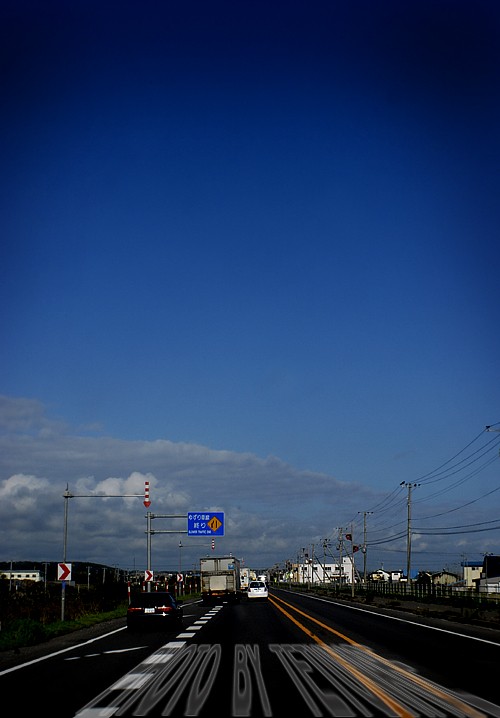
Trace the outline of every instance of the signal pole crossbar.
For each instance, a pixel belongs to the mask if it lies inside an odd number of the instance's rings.
[[[67,484],[63,497],[65,501],[64,508],[64,528],[63,551],[63,564],[67,564],[67,544],[68,522],[68,500],[71,498],[144,498],[144,494],[127,494],[123,495],[105,494],[95,494],[79,495],[71,493]],[[65,621],[65,599],[66,581],[62,579],[61,608],[61,621]]]

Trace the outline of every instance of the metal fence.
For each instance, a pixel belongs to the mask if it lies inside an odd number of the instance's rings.
[[[308,589],[317,592],[332,596],[347,597],[356,595],[367,598],[379,596],[396,600],[413,600],[425,603],[453,603],[457,605],[496,608],[500,608],[500,594],[496,585],[490,586],[490,590],[486,591],[459,586],[432,584],[422,584],[411,582],[369,581],[369,582],[350,585],[334,583],[309,584]],[[292,584],[297,588],[304,590],[304,584]]]
[[[417,600],[435,600],[444,599],[449,601],[451,599],[463,600],[468,599],[475,602],[484,600],[487,601],[496,601],[500,602],[500,594],[496,586],[491,586],[489,591],[462,586],[418,583],[414,582],[388,582],[374,581],[363,585],[363,590],[377,593],[381,595],[392,595],[413,598]]]

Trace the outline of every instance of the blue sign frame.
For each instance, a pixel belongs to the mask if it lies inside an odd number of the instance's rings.
[[[188,527],[188,536],[224,536],[224,512],[197,511],[187,513]]]

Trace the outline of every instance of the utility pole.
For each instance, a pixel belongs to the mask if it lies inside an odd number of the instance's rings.
[[[355,591],[355,573],[354,554],[354,550],[353,535],[354,537],[353,529],[353,525],[351,521],[351,553],[350,557],[351,561],[351,595],[354,599]]]
[[[43,562],[44,570],[44,593],[47,593],[47,567],[49,564],[49,562]]]
[[[411,492],[413,488],[420,486],[420,484],[413,483],[409,482],[401,482],[400,486],[404,486],[408,489],[407,506],[407,585],[410,581],[411,559]]]
[[[308,588],[309,588],[313,585],[314,581],[314,551],[315,545],[311,543],[311,549],[310,570],[310,574],[308,570]],[[310,579],[310,584],[309,582]]]
[[[367,533],[366,520],[367,514],[373,514],[373,511],[366,511],[362,512],[357,513],[363,513],[363,574],[363,581],[365,585],[367,582]]]
[[[322,569],[323,573],[323,584],[326,584],[327,580],[326,575],[326,550],[329,544],[329,540],[327,538],[323,539],[323,565]]]
[[[342,588],[343,570],[343,539],[342,528],[339,528],[338,538],[339,560],[339,582],[340,588]]]

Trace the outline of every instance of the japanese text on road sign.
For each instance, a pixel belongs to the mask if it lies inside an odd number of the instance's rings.
[[[189,512],[187,516],[188,520],[188,535],[195,536],[224,536],[224,512]]]

